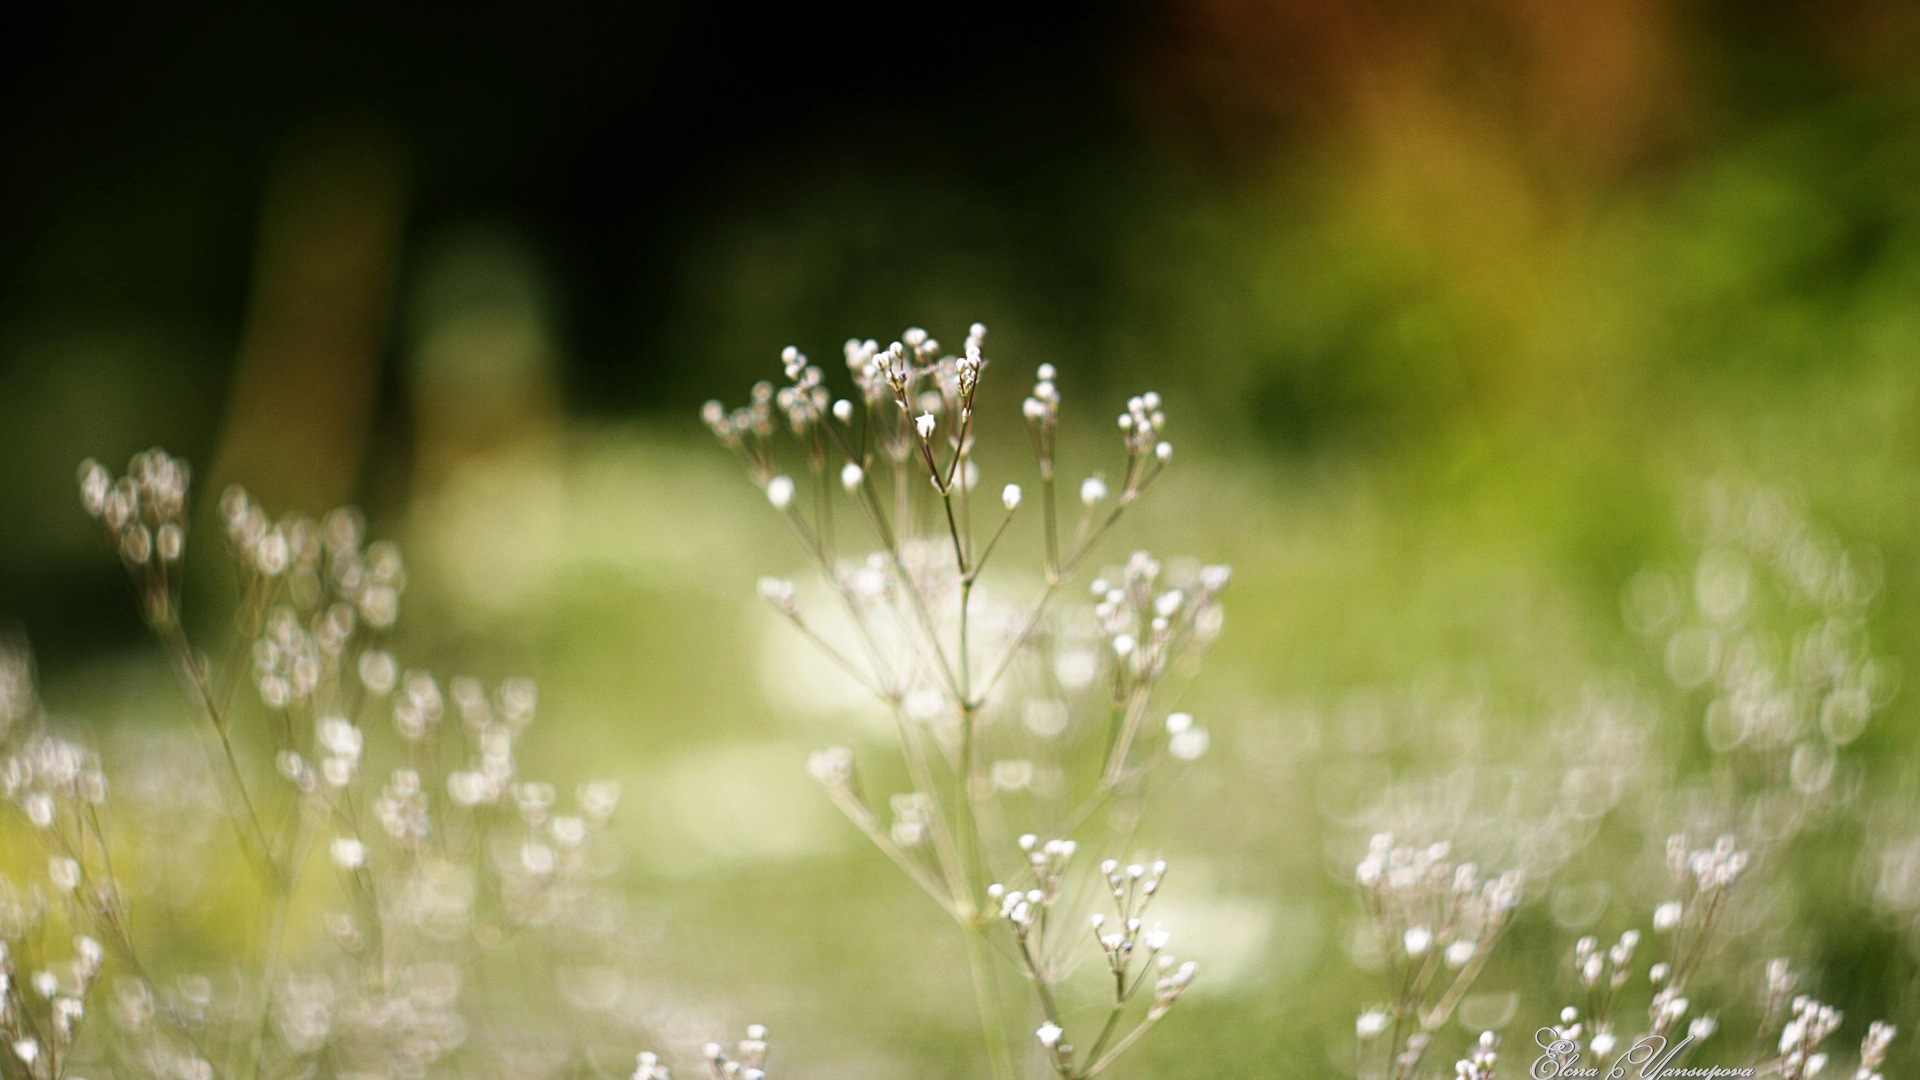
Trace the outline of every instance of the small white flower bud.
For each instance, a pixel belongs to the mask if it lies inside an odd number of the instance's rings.
[[[1036,1035],[1041,1044],[1048,1049],[1056,1048],[1064,1035],[1063,1029],[1058,1025],[1049,1021],[1036,1030]]]
[[[856,491],[862,485],[865,476],[863,467],[856,463],[849,462],[841,469],[841,482],[844,488],[850,492]]]
[[[1170,442],[1162,441],[1155,446],[1155,456],[1160,462],[1164,463],[1170,460],[1173,454],[1173,448]]]
[[[1210,745],[1210,734],[1203,728],[1192,728],[1171,736],[1168,745],[1169,753],[1177,759],[1184,761],[1193,761],[1203,757]]]
[[[929,438],[933,435],[937,422],[935,417],[929,412],[924,412],[915,419],[915,428],[920,438],[924,440]]]
[[[87,459],[80,467],[79,478],[83,508],[90,517],[99,518],[104,512],[108,495],[112,486],[112,478],[106,469],[93,459]]]
[[[854,414],[854,407],[852,401],[845,399],[839,399],[832,405],[832,412],[835,418],[844,424],[851,422]]]
[[[795,484],[788,476],[778,475],[769,480],[766,487],[767,498],[775,509],[785,511],[791,504],[795,494]]]
[[[1022,488],[1017,484],[1007,484],[1002,490],[1002,502],[1004,507],[1008,512],[1012,512],[1020,505],[1022,498]]]
[[[1677,901],[1671,901],[1658,906],[1653,915],[1653,926],[1656,931],[1664,932],[1673,930],[1680,922],[1683,912],[1683,905]]]
[[[156,548],[162,561],[168,563],[178,562],[182,556],[184,549],[185,534],[180,525],[174,522],[165,522],[158,528],[156,535]]]
[[[53,856],[49,863],[49,878],[57,889],[62,892],[70,892],[77,888],[81,879],[81,868],[78,862],[67,856]]]
[[[1081,499],[1084,505],[1091,507],[1103,501],[1108,496],[1108,489],[1103,479],[1097,476],[1088,478],[1082,483],[1080,491]]]

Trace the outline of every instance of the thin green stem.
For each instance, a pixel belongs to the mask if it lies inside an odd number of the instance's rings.
[[[986,925],[977,923],[967,928],[969,966],[972,973],[977,1007],[993,1077],[997,1080],[1016,1080],[1017,1074],[1007,1038],[997,983],[993,974],[991,950],[987,944]]]

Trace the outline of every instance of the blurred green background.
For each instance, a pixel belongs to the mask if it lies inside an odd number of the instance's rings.
[[[1471,707],[1517,748],[1581,685],[1619,679],[1665,701],[1680,761],[1699,718],[1621,616],[1621,594],[1639,569],[1688,567],[1687,500],[1711,477],[1753,478],[1799,494],[1814,519],[1885,567],[1873,643],[1905,671],[1920,661],[1920,9],[1894,0],[1777,4],[1169,0],[1159,3],[824,10],[674,3],[533,9],[388,5],[30,8],[1,15],[11,92],[0,110],[0,615],[33,635],[53,709],[110,724],[177,721],[148,694],[164,673],[71,491],[75,463],[160,445],[195,462],[202,503],[234,480],[281,509],[359,502],[411,558],[405,648],[437,670],[541,680],[546,770],[619,777],[650,976],[695,1016],[769,1022],[796,1071],[963,1076],[974,1042],[959,943],[810,787],[800,763],[809,747],[869,737],[830,702],[797,700],[778,673],[806,655],[753,600],[754,577],[799,566],[778,522],[696,423],[697,405],[774,374],[784,344],[830,359],[848,335],[888,340],[912,324],[954,341],[984,320],[1007,434],[1032,365],[1060,364],[1070,426],[1103,438],[1126,394],[1151,387],[1167,398],[1178,466],[1114,543],[1235,564],[1229,630],[1192,698],[1222,750],[1189,776],[1149,835],[1183,866],[1182,936],[1214,975],[1131,1068],[1136,1075],[1338,1070],[1357,1009],[1383,996],[1349,960],[1352,792],[1456,760],[1422,714]],[[1877,1015],[1912,1006],[1904,915],[1877,913],[1846,871],[1811,888],[1835,901],[1797,943],[1843,1005]],[[1856,748],[1891,797],[1877,819],[1912,828],[1914,702],[1899,697]],[[1482,979],[1512,993],[1522,1028],[1553,1013],[1560,940]]]

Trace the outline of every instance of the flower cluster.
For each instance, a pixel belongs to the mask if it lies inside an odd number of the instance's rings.
[[[1601,949],[1597,938],[1590,936],[1580,938],[1575,945],[1573,965],[1576,978],[1586,997],[1585,1013],[1591,1026],[1590,1049],[1598,1058],[1606,1058],[1617,1044],[1613,1028],[1613,1018],[1620,999],[1632,975],[1632,966],[1641,935],[1638,930],[1629,929],[1610,947]]]
[[[50,964],[42,954],[41,964],[23,979],[15,958],[28,956],[44,916],[18,897],[0,894],[0,1055],[9,1055],[32,1080],[51,1080],[65,1075],[69,1057],[87,1014],[87,1001],[105,963],[105,951],[99,942],[82,934],[72,940],[72,958],[61,964]],[[13,1076],[14,1069],[1,1070]]]
[[[1498,1039],[1492,1031],[1483,1032],[1466,1057],[1457,1062],[1455,1071],[1458,1080],[1493,1080],[1498,1060]]]
[[[766,1063],[768,1051],[767,1030],[764,1026],[756,1024],[749,1027],[731,1055],[720,1042],[709,1042],[702,1048],[702,1055],[712,1080],[767,1080]],[[647,1050],[637,1055],[637,1066],[631,1080],[671,1080],[671,1072],[656,1053]]]
[[[1396,845],[1390,833],[1374,836],[1354,874],[1395,994],[1389,1006],[1363,1015],[1356,1028],[1362,1039],[1361,1065],[1370,1074],[1397,1080],[1419,1074],[1435,1033],[1443,1028],[1479,975],[1510,924],[1521,899],[1521,877],[1516,871],[1485,878],[1473,862],[1454,863],[1450,844]]]
[[[1884,1080],[1880,1070],[1884,1065],[1887,1052],[1897,1032],[1895,1027],[1882,1021],[1874,1021],[1863,1039],[1860,1054],[1860,1063],[1852,1080]]]
[[[1791,1017],[1784,1026],[1778,1044],[1779,1056],[1777,1072],[1785,1080],[1802,1080],[1819,1075],[1827,1065],[1827,1056],[1820,1048],[1839,1028],[1842,1016],[1837,1010],[1810,997],[1800,996],[1792,1004]]]
[[[1161,687],[1219,634],[1226,567],[1163,566],[1144,552],[1093,583],[1091,606],[1062,611],[1060,588],[1168,466],[1167,417],[1159,394],[1133,396],[1120,418],[1122,460],[1113,472],[1095,471],[1061,493],[1059,375],[1043,364],[1022,407],[1038,470],[1036,499],[1017,481],[981,497],[979,390],[989,367],[986,327],[974,324],[957,355],[917,328],[888,345],[855,339],[843,349],[850,391],[837,397],[827,373],[794,348],[782,354],[783,384],[759,383],[739,409],[709,402],[702,416],[798,538],[830,596],[818,612],[786,578],[763,578],[758,588],[771,607],[894,715],[910,790],[871,797],[862,789],[850,748],[813,754],[808,768],[849,818],[971,936],[976,985],[992,989],[987,933],[1004,926],[1021,975],[1045,1012],[1041,1046],[1061,1076],[1087,1077],[1102,1070],[1168,1010],[1196,970],[1164,955],[1165,931],[1144,927],[1139,911],[1158,887],[1158,863],[1105,871],[1123,903],[1116,922],[1096,934],[1114,987],[1103,1032],[1080,1052],[1067,1043],[1055,987],[1084,938],[1050,933],[1055,911],[1073,908],[1075,831],[1099,823],[1117,800],[1138,801],[1146,777],[1166,764],[1200,758],[1210,738],[1187,712],[1162,713]],[[982,576],[1022,516],[1038,516],[1038,574],[989,592]],[[1012,1075],[1004,1019],[982,1006],[996,1076]],[[995,872],[1012,845],[987,834],[1004,828],[1024,835],[1019,877]],[[1149,984],[1156,999],[1130,1034],[1118,1030],[1123,1009]],[[1077,773],[1071,751],[1090,736],[1107,747],[1090,773]],[[1094,717],[1076,716],[1072,696],[1084,690]],[[999,796],[1015,791],[1035,797],[1009,806]]]
[[[133,577],[147,619],[155,625],[176,620],[180,564],[184,554],[187,531],[186,506],[191,471],[185,463],[156,448],[134,456],[125,475],[116,480],[104,467],[89,459],[80,466],[79,479],[83,508],[99,523],[110,546]]]
[[[1691,849],[1684,834],[1670,836],[1667,846],[1667,867],[1681,897],[1661,903],[1652,914],[1653,931],[1669,939],[1668,960],[1652,967],[1650,975],[1657,988],[1650,1009],[1650,1033],[1666,1037],[1689,1012],[1688,988],[1710,954],[1718,927],[1728,905],[1728,894],[1748,866],[1749,858],[1732,835],[1722,835],[1707,847]]]
[[[181,788],[188,759],[164,750],[148,756],[165,775],[156,786],[134,769],[130,807],[110,803],[101,754],[50,729],[33,695],[30,661],[11,643],[0,645],[0,795],[22,817],[44,852],[47,885],[21,889],[0,877],[0,1022],[11,1056],[1,1074],[55,1078],[75,1063],[119,1074],[205,1078],[228,1073],[423,1076],[476,1044],[534,1045],[525,1012],[500,998],[507,985],[535,995],[581,947],[602,952],[617,924],[601,837],[619,797],[611,781],[582,784],[569,804],[552,785],[522,776],[516,749],[536,717],[534,685],[510,679],[490,693],[478,681],[404,670],[388,647],[408,575],[394,545],[369,541],[357,511],[274,519],[237,487],[219,501],[237,584],[236,633],[222,648],[202,649],[182,623],[181,573],[188,517],[189,468],[158,449],[137,456],[121,479],[91,461],[80,469],[81,500],[126,568],[195,716],[214,770],[192,789],[218,793],[212,800],[150,798],[149,787]],[[171,883],[192,891],[227,872],[208,843],[205,815],[225,815],[240,858],[236,885],[265,913],[240,946],[265,966],[215,977],[175,969],[171,942],[147,942],[133,905],[154,901],[177,917],[194,906],[168,898]],[[82,1017],[108,984],[112,1036],[76,1042]],[[115,865],[177,867],[135,895],[116,876]],[[75,959],[49,962],[40,945],[60,922],[72,927]],[[549,932],[534,955],[498,956],[509,944]],[[136,812],[149,801],[166,808],[150,822]],[[507,962],[514,978],[494,979],[487,969]],[[253,753],[264,742],[271,769]]]
[[[1098,870],[1111,896],[1114,916],[1096,912],[1089,918],[1094,940],[1104,957],[1109,984],[1107,1014],[1094,1040],[1083,1052],[1066,1039],[1058,987],[1070,962],[1072,941],[1063,949],[1053,949],[1052,926],[1076,844],[1066,840],[1039,841],[1033,834],[1021,837],[1020,846],[1027,855],[1032,886],[1024,890],[995,883],[988,891],[988,899],[998,901],[1000,917],[1009,925],[1025,973],[1038,993],[1046,1019],[1035,1034],[1050,1065],[1063,1080],[1078,1080],[1100,1074],[1168,1012],[1194,980],[1198,966],[1194,961],[1181,962],[1166,951],[1172,935],[1157,924],[1149,927],[1145,917],[1168,868],[1164,862],[1123,865],[1113,860],[1104,861]],[[1141,1017],[1124,1035],[1119,1029],[1130,1004],[1150,984],[1154,998]]]

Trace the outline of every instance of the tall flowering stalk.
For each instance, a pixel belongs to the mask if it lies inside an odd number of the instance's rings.
[[[1150,777],[1171,760],[1193,760],[1206,750],[1207,732],[1168,704],[1178,661],[1204,650],[1220,630],[1226,567],[1166,566],[1142,552],[1093,581],[1090,605],[1065,605],[1061,593],[1121,518],[1162,475],[1173,455],[1158,394],[1133,396],[1118,419],[1123,453],[1114,472],[1064,481],[1059,442],[1061,399],[1054,366],[1042,364],[1022,410],[1038,472],[1038,498],[1011,482],[984,496],[976,448],[987,329],[975,323],[957,356],[917,328],[890,345],[854,340],[845,345],[846,394],[795,348],[783,353],[783,381],[758,383],[742,409],[708,403],[704,421],[740,458],[818,570],[825,594],[819,612],[790,579],[763,578],[760,591],[780,614],[892,714],[910,789],[879,801],[864,789],[852,751],[836,747],[813,754],[809,768],[847,817],[965,933],[994,1075],[1015,1075],[998,972],[1011,967],[1029,988],[1037,1054],[1063,1080],[1097,1076],[1162,1018],[1191,982],[1196,968],[1168,953],[1169,934],[1147,920],[1167,866],[1158,860],[1105,860],[1090,874],[1076,858],[1080,832],[1107,829],[1109,843],[1124,843],[1136,815],[1107,813],[1118,804],[1136,808]],[[986,574],[1021,520],[1037,516],[1038,572],[988,592]],[[1096,1003],[1071,996],[1066,977],[1084,955],[1103,956],[1107,973]],[[1081,1045],[1068,1036],[1085,1010],[1091,1038]],[[1104,895],[1112,910],[1095,912],[1090,898]]]

